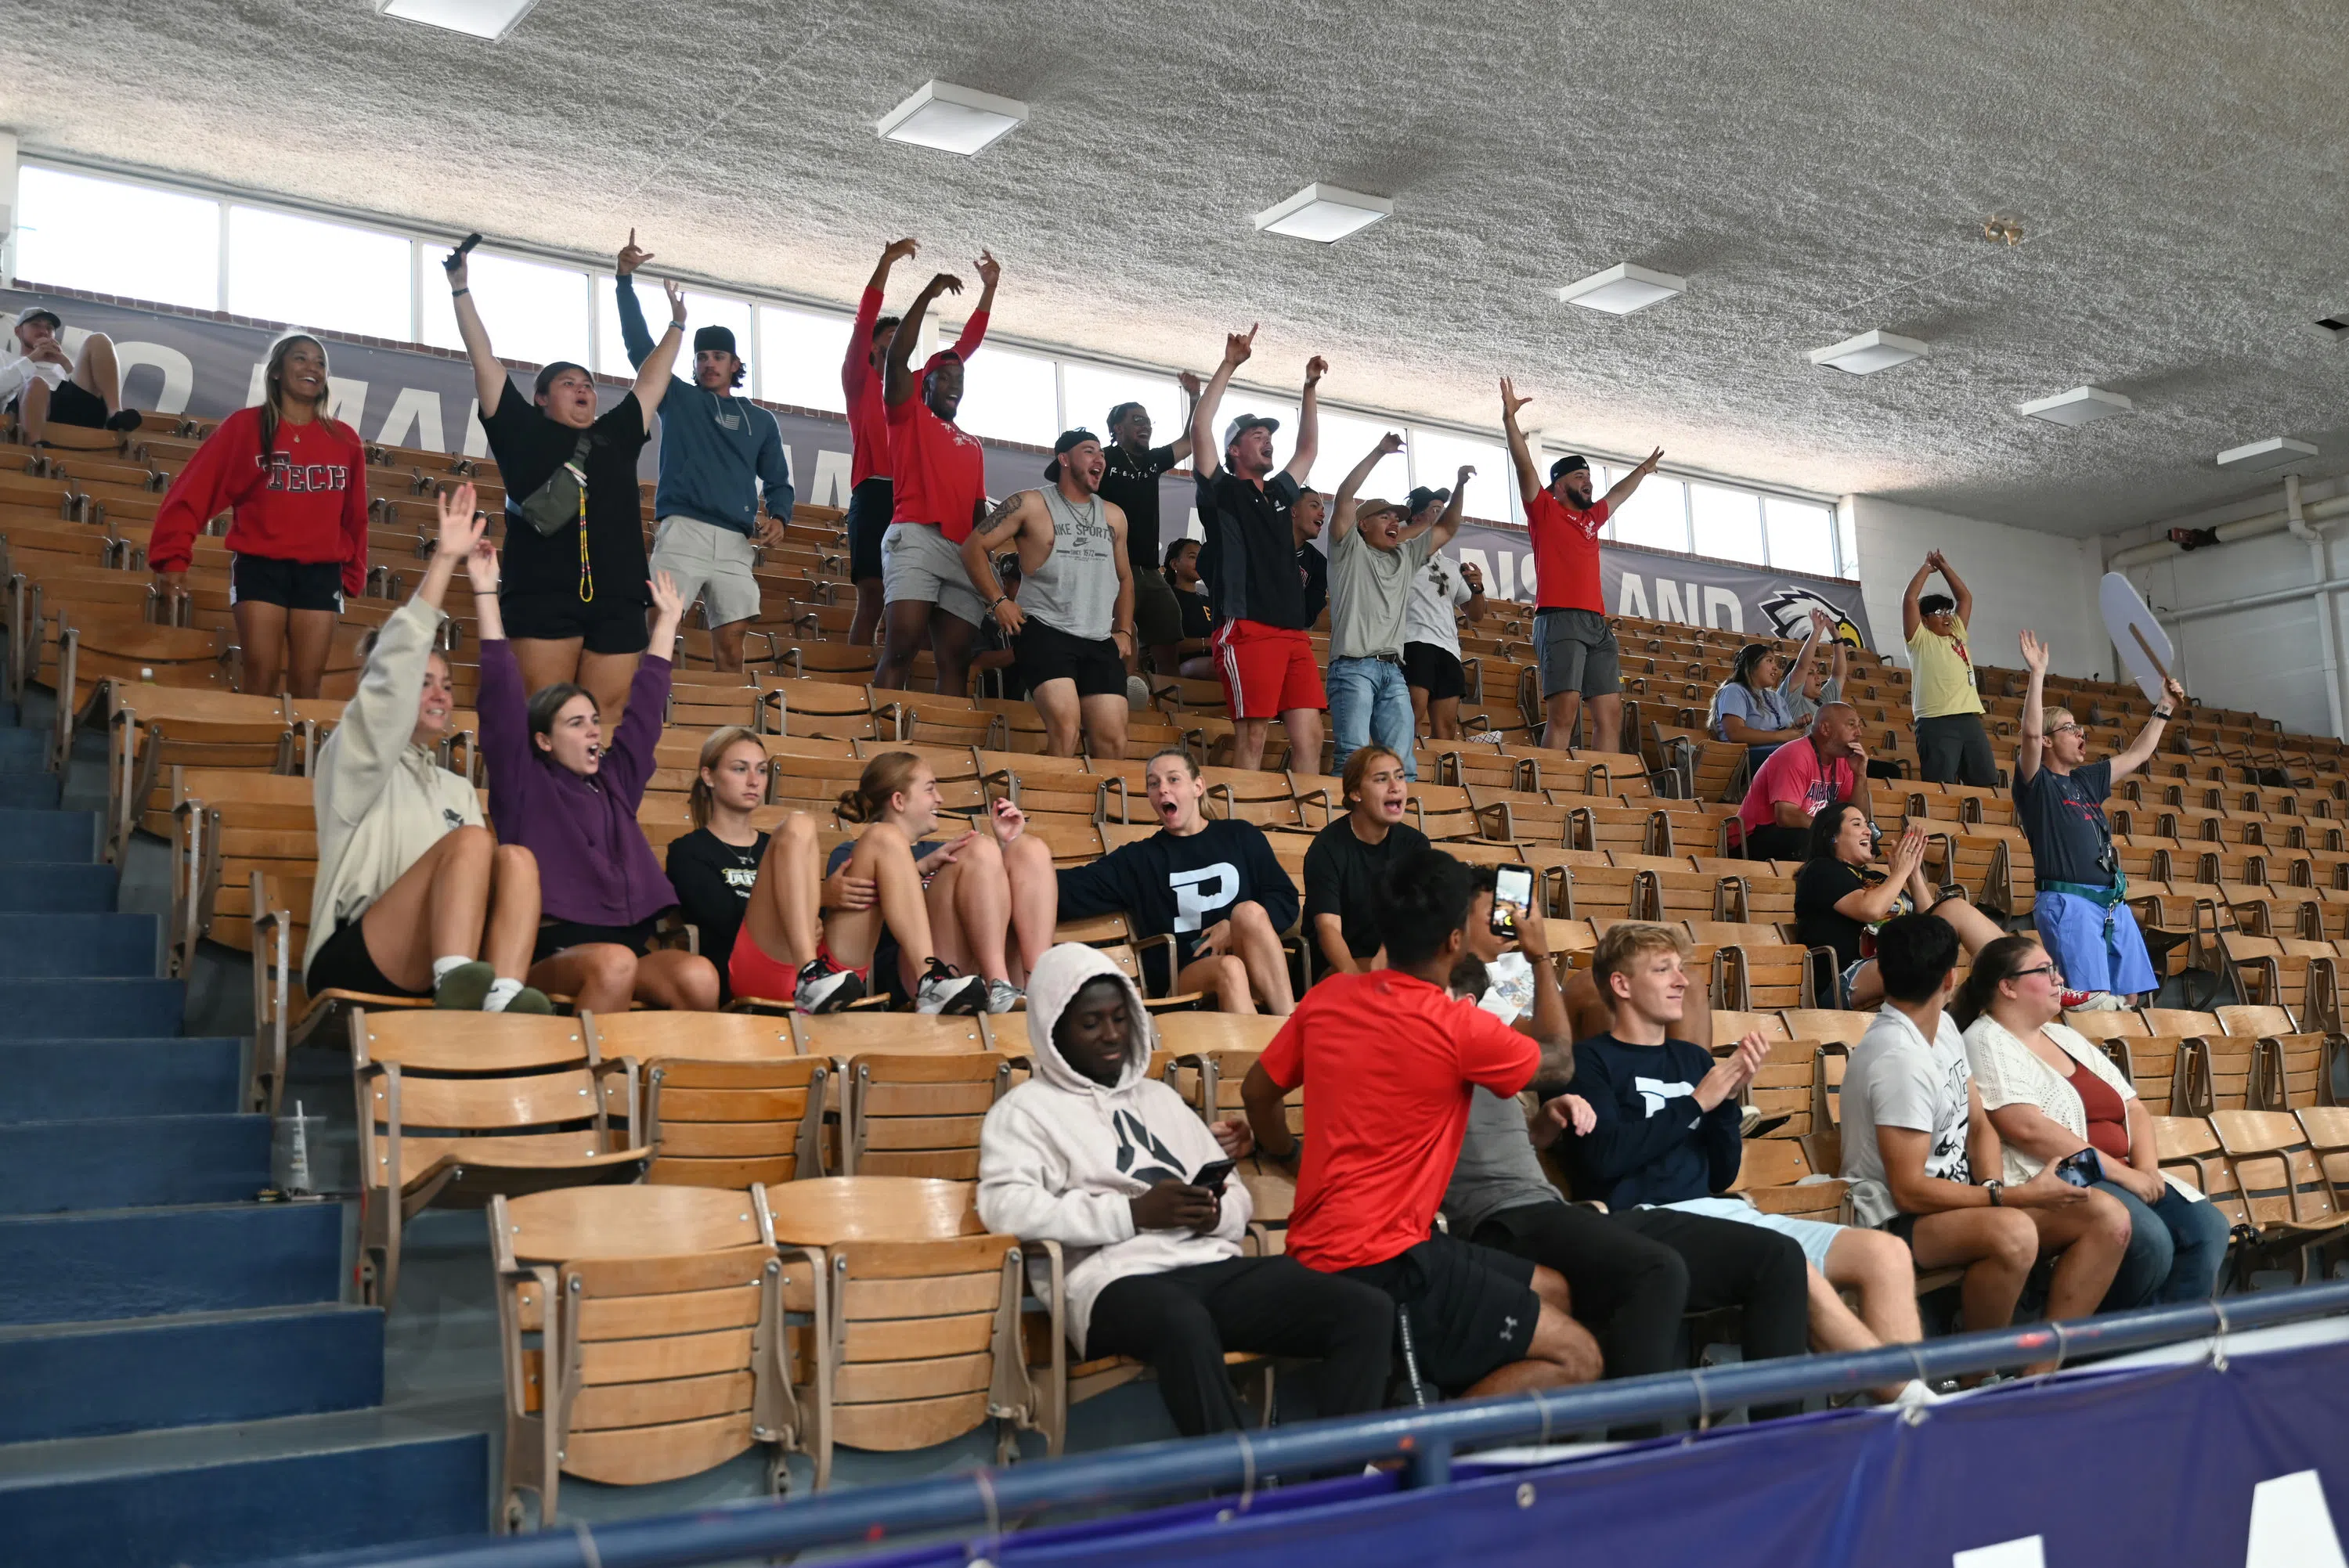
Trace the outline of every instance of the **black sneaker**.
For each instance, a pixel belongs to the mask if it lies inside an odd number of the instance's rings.
[[[975,1016],[988,1010],[988,986],[983,977],[961,975],[951,966],[934,956],[924,975],[916,994],[916,1011],[932,1015]]]

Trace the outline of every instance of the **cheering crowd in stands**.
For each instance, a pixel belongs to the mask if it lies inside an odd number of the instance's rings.
[[[993,800],[979,826],[943,832],[938,779],[913,751],[874,754],[835,813],[855,834],[826,856],[809,813],[760,830],[771,760],[758,733],[720,727],[699,748],[688,832],[658,862],[636,818],[654,767],[681,619],[699,601],[718,669],[740,669],[759,550],[789,521],[794,490],[774,419],[736,394],[745,367],[725,327],[701,327],[682,377],[683,291],[656,340],[636,299],[634,233],[615,271],[634,384],[604,410],[585,366],[548,365],[526,397],[510,382],[452,253],[447,274],[507,502],[499,546],[467,483],[441,494],[437,543],[416,594],[372,637],[357,689],[314,769],[320,856],[305,984],[491,1011],[716,1009],[735,997],[785,999],[813,1014],[889,995],[926,1013],[1026,1012],[1033,1070],[986,1119],[977,1204],[989,1228],[1065,1248],[1072,1343],[1149,1361],[1181,1430],[1240,1424],[1222,1357],[1234,1349],[1318,1359],[1313,1408],[1328,1415],[1384,1404],[1398,1331],[1413,1374],[1442,1393],[1490,1394],[1666,1369],[1685,1313],[1736,1305],[1752,1358],[1919,1339],[1916,1270],[1961,1269],[1964,1327],[2009,1323],[2044,1259],[2050,1318],[2210,1293],[2226,1247],[2225,1222],[2163,1179],[2135,1091],[2059,1014],[2156,987],[2099,804],[2158,745],[2166,707],[2120,757],[2092,764],[2073,716],[2039,707],[2046,649],[2024,634],[2032,681],[2012,789],[2038,866],[2037,935],[2016,934],[1925,878],[1921,832],[1902,836],[1878,876],[1867,750],[1824,616],[1793,660],[1754,644],[1713,702],[1710,731],[1750,753],[1738,827],[1749,855],[1800,861],[1795,916],[1804,944],[1830,950],[1846,1006],[1878,1008],[1843,1083],[1843,1174],[1855,1183],[1856,1226],[1766,1213],[1730,1192],[1742,1165],[1741,1098],[1771,1053],[1762,1035],[1719,1042],[1686,936],[1662,924],[1617,922],[1569,981],[1535,911],[1403,821],[1421,738],[1459,735],[1460,622],[1485,614],[1482,578],[1446,557],[1475,469],[1397,501],[1359,494],[1398,436],[1365,452],[1327,498],[1305,487],[1318,454],[1319,356],[1305,366],[1293,456],[1275,468],[1272,418],[1220,412],[1256,333],[1235,333],[1170,445],[1137,403],[1059,438],[1041,485],[988,502],[980,444],[955,422],[1001,273],[982,256],[983,294],[957,344],[914,363],[922,321],[962,281],[937,273],[898,318],[880,314],[892,269],[916,242],[888,245],[862,299],[842,377],[853,435],[850,642],[879,645],[874,685],[902,687],[926,647],[941,695],[965,696],[974,665],[1017,674],[1055,756],[1123,758],[1130,676],[1216,676],[1228,705],[1235,767],[1259,768],[1278,718],[1291,758],[1319,764],[1326,709],[1344,800],[1305,853],[1302,897],[1259,826],[1208,814],[1199,760],[1179,747],[1147,758],[1154,834],[1061,870],[1012,799]],[[326,412],[326,346],[295,334],[270,353],[262,404],[224,419],[160,507],[148,558],[168,582],[223,510],[248,688],[315,695],[343,598],[366,578],[364,448]],[[1561,457],[1542,481],[1506,378],[1501,410],[1537,570],[1534,640],[1549,747],[1621,735],[1621,654],[1599,594],[1599,535],[1662,456],[1658,450],[1596,498],[1588,461]],[[1060,922],[1117,913],[1143,939],[1150,988],[1287,1019],[1246,1078],[1245,1118],[1206,1122],[1148,1071],[1154,1031],[1136,982],[1092,949],[1053,941]],[[1997,781],[1966,637],[1971,594],[1937,552],[1910,583],[1903,607],[1926,779]],[[480,622],[479,725],[490,804],[436,759],[453,707],[442,598],[461,571]],[[26,418],[120,419],[94,346],[67,377],[52,312],[18,320]],[[1252,1201],[1226,1162],[1251,1157],[1297,1176],[1284,1257],[1242,1255]],[[1158,476],[1188,460],[1205,538],[1162,542]],[[649,556],[636,469],[657,412],[663,434]],[[1568,1204],[1540,1162],[1546,1149],[1604,1212]],[[656,929],[673,912],[698,930],[698,953],[662,944]],[[1297,1136],[1283,1102],[1301,1087],[1310,1108]],[[1309,638],[1328,601],[1328,669]],[[1319,963],[1291,969],[1292,931]]]

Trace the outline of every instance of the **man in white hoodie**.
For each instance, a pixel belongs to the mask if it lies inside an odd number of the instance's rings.
[[[1195,1181],[1205,1166],[1246,1157],[1253,1143],[1246,1122],[1205,1123],[1171,1087],[1145,1077],[1155,1035],[1137,990],[1102,954],[1079,944],[1054,946],[1030,973],[1027,1016],[1036,1073],[990,1109],[981,1133],[978,1211],[988,1230],[1063,1248],[1069,1340],[1087,1359],[1126,1354],[1150,1363],[1177,1430],[1189,1437],[1247,1425],[1223,1364],[1227,1350],[1321,1360],[1313,1408],[1321,1417],[1380,1408],[1390,1371],[1393,1307],[1385,1294],[1357,1282],[1315,1272],[1284,1256],[1242,1257],[1239,1243],[1252,1212],[1248,1193],[1237,1180]]]

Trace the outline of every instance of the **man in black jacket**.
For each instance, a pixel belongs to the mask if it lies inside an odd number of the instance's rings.
[[[1220,1011],[1288,1015],[1296,1002],[1280,939],[1296,923],[1300,907],[1297,891],[1260,829],[1241,820],[1207,820],[1200,810],[1206,787],[1187,750],[1171,747],[1154,755],[1147,763],[1146,789],[1162,830],[1090,863],[1059,871],[1060,919],[1125,913],[1138,937],[1172,936],[1174,949],[1171,979],[1156,946],[1144,951],[1152,985],[1163,994],[1196,991],[1213,995]]]

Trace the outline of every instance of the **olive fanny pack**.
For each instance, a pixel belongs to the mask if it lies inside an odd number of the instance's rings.
[[[592,445],[591,435],[581,434],[569,459],[556,468],[547,480],[517,504],[515,509],[540,536],[549,536],[574,521],[584,525],[586,487],[584,465]]]

